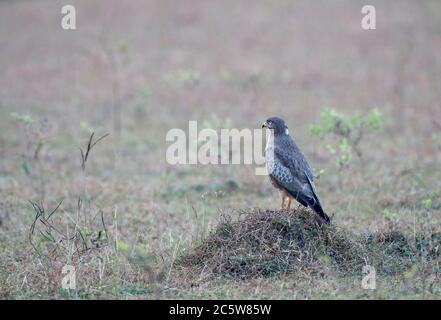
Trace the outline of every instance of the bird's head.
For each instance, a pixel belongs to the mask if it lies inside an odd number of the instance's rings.
[[[278,117],[270,117],[272,118],[268,118],[262,125],[262,128],[266,127],[266,128],[274,130],[274,134],[276,135],[280,134],[284,134],[288,135],[289,133],[288,128],[285,123],[284,120]]]

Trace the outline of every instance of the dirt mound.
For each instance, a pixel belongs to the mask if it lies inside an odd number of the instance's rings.
[[[352,274],[360,274],[364,265],[372,265],[378,268],[376,272],[395,273],[405,270],[422,259],[422,254],[430,261],[439,258],[439,251],[441,236],[437,235],[413,237],[412,241],[402,231],[392,230],[359,236],[333,225],[323,225],[313,212],[307,209],[291,210],[253,210],[241,212],[239,220],[234,222],[228,217],[223,217],[218,225],[202,243],[180,258],[176,265],[189,272],[209,272],[229,277],[246,279],[261,276],[270,276],[282,273],[302,272],[310,274],[321,273],[325,270],[332,270],[343,275]]]

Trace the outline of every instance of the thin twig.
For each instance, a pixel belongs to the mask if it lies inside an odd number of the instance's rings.
[[[61,205],[63,201],[62,199],[57,206],[48,216],[46,220],[49,220],[52,215],[56,212]]]
[[[81,166],[84,172],[86,165],[86,163],[88,159],[90,153],[93,147],[99,142],[106,137],[109,136],[109,133],[106,134],[102,136],[95,141],[93,143],[94,132],[92,132],[89,138],[89,140],[87,146],[86,152],[83,151],[83,149],[79,148],[80,150],[82,162]]]

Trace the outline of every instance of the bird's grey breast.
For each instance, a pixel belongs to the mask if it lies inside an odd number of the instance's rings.
[[[265,149],[265,154],[266,166],[268,174],[280,182],[285,183],[289,183],[293,181],[293,177],[289,169],[280,158],[279,152],[280,146],[276,145],[279,143],[278,139],[274,139],[274,135],[270,135],[267,145]]]

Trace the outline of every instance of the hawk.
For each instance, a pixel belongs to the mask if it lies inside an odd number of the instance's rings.
[[[291,205],[291,199],[294,199],[304,206],[312,208],[326,223],[330,223],[330,218],[323,210],[315,188],[313,172],[305,157],[289,134],[288,128],[283,119],[276,117],[271,117],[262,124],[262,128],[266,127],[271,130],[265,151],[266,166],[270,180],[274,187],[281,191],[281,200],[280,209],[284,208],[285,200],[288,199],[288,210]]]

